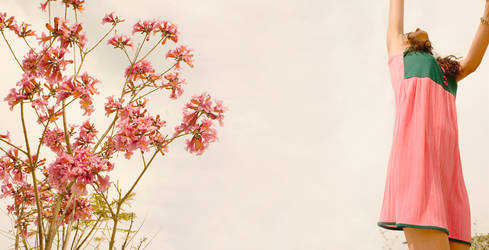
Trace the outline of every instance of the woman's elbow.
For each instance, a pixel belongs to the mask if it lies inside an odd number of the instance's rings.
[[[480,64],[476,64],[475,63],[471,64],[461,65],[461,71],[466,73],[467,75],[471,73],[475,72],[479,65]]]

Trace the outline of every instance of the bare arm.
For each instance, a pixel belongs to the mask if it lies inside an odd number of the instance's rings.
[[[480,64],[487,48],[489,43],[489,24],[484,24],[480,23],[475,36],[473,40],[469,51],[466,57],[460,62],[461,66],[461,70],[456,80],[459,81],[466,77],[468,75],[476,70]],[[485,7],[484,12],[482,17],[487,20],[489,20],[489,0],[485,0]]]
[[[390,0],[389,11],[388,27],[387,34],[387,48],[389,56],[390,57],[403,51],[404,20],[404,0]]]

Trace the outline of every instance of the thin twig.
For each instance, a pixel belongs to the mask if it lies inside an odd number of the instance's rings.
[[[44,245],[43,242],[43,227],[42,214],[41,210],[39,194],[38,193],[37,180],[36,176],[35,171],[36,170],[33,164],[30,148],[29,143],[24,117],[23,101],[21,101],[21,117],[22,125],[26,147],[27,150],[29,163],[33,181],[35,197],[36,201],[36,205],[38,217],[38,227],[39,235],[40,247],[42,250]]]

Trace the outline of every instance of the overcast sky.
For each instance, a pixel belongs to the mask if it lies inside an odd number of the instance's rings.
[[[312,250],[335,249],[380,249],[387,245],[395,249],[407,249],[400,243],[405,240],[402,232],[382,230],[376,225],[383,197],[386,170],[392,139],[395,110],[394,96],[388,71],[385,38],[389,1],[329,1],[253,0],[232,1],[124,0],[97,1],[87,0],[86,10],[81,17],[91,45],[107,30],[99,24],[104,14],[113,11],[126,20],[119,31],[127,33],[136,20],[153,18],[173,21],[181,31],[180,41],[195,50],[195,68],[183,71],[187,82],[183,96],[177,102],[162,95],[152,98],[152,112],[161,114],[168,122],[169,131],[180,121],[182,105],[193,95],[206,91],[229,107],[222,127],[218,127],[219,139],[200,157],[185,152],[183,139],[172,145],[168,156],[157,158],[137,188],[133,209],[137,212],[139,224],[146,218],[140,235],[156,236],[148,249],[183,250]],[[473,224],[472,231],[489,233],[489,220],[487,192],[489,188],[489,65],[485,57],[478,70],[460,83],[457,95],[457,106],[462,166],[470,201]],[[446,55],[466,56],[483,11],[484,1],[406,0],[405,32],[419,28],[427,30],[436,52]],[[105,97],[119,92],[122,73],[126,65],[123,54],[104,45],[87,59],[85,69],[102,81],[93,119],[101,131],[109,124],[102,111]],[[38,9],[38,1],[1,0],[0,10],[41,28],[46,19]],[[0,98],[4,98],[21,76],[3,40],[0,44],[1,74]],[[18,110],[9,111],[6,103],[0,106],[2,131],[9,130],[18,142],[22,142]],[[139,160],[127,161],[120,157],[111,176],[127,186],[140,166]],[[152,59],[155,65],[164,65],[164,49],[160,49]],[[70,119],[83,121],[75,109],[68,114]],[[13,43],[20,52],[26,46],[22,43]],[[0,239],[2,249],[10,244],[6,239]]]

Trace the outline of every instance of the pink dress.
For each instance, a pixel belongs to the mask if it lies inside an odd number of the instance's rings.
[[[469,202],[463,176],[458,141],[458,130],[456,106],[455,98],[458,84],[453,77],[445,75],[439,64],[431,54],[424,52],[407,52],[390,57],[388,62],[393,90],[395,95],[396,111],[392,145],[387,170],[383,202],[377,225],[387,229],[400,230],[404,227],[425,228],[437,229],[447,233],[449,240],[455,241],[471,245],[471,223]]]

